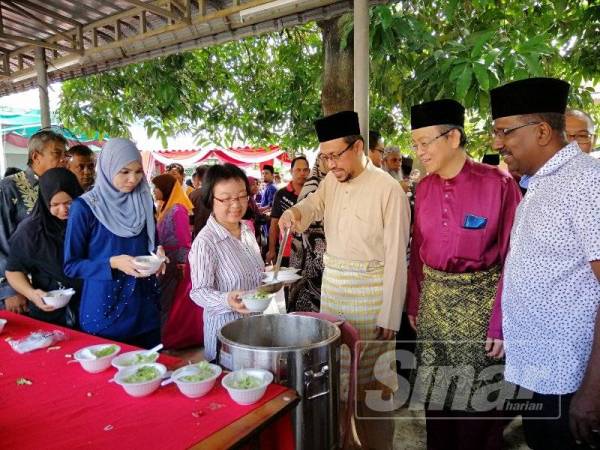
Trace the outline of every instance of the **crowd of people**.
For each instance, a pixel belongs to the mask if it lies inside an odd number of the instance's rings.
[[[385,146],[379,133],[370,131],[366,150],[356,112],[342,111],[314,122],[320,147],[312,168],[305,155],[291,160],[289,182],[278,186],[272,165],[262,166],[262,181],[249,176],[236,165],[224,164],[197,167],[188,186],[183,165],[169,164],[164,173],[147,180],[138,148],[129,139],[109,139],[98,158],[85,145],[68,146],[63,135],[44,129],[30,137],[28,169],[7,175],[0,183],[0,299],[4,309],[149,349],[159,342],[172,349],[203,345],[206,360],[218,359],[218,330],[224,325],[250,313],[241,300],[243,292],[257,288],[267,265],[273,264],[281,247],[284,265],[297,268],[302,278],[285,291],[287,311],[323,312],[341,316],[357,329],[362,342],[357,375],[356,414],[371,420],[356,420],[356,434],[364,448],[392,448],[392,422],[374,416],[366,397],[377,386],[390,393],[397,389],[397,376],[382,376],[380,369],[394,367],[397,333],[415,330],[417,367],[425,369],[412,379],[413,388],[424,387],[439,367],[451,367],[455,377],[475,375],[474,383],[450,385],[444,395],[425,397],[428,449],[500,449],[507,416],[502,408],[482,411],[472,400],[475,393],[505,380],[519,389],[529,390],[542,409],[522,412],[527,443],[533,449],[569,449],[600,442],[600,162],[587,155],[595,145],[595,124],[585,112],[567,109],[569,84],[557,79],[535,78],[509,83],[490,91],[493,149],[505,160],[507,170],[472,160],[468,154],[464,107],[455,100],[441,99],[411,107],[412,150],[422,165],[424,178],[397,146]],[[48,291],[72,287],[76,294],[65,308],[55,309],[43,301]],[[155,254],[164,261],[154,274],[144,272],[135,257]],[[505,370],[486,379],[476,376],[505,360]],[[350,368],[349,355],[342,354],[342,368]],[[282,237],[287,229],[293,230],[286,243]]]

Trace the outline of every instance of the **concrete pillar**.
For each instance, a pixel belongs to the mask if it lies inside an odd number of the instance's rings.
[[[47,66],[45,55],[45,49],[41,47],[35,47],[35,63],[40,102],[41,120],[41,124],[42,128],[49,127],[51,124],[48,91]]]
[[[369,111],[369,69],[370,65],[369,56],[369,4],[368,0],[354,0],[354,110],[358,113],[359,117],[361,133],[365,141],[365,154],[368,154]]]

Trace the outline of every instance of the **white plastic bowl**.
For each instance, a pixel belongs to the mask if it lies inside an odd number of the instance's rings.
[[[5,319],[0,319],[0,332],[1,334],[7,322],[7,320]]]
[[[114,379],[115,383],[121,385],[126,392],[133,397],[144,397],[151,394],[159,388],[162,379],[167,371],[167,368],[161,364],[157,363],[150,364],[143,364],[139,366],[131,367],[118,371]],[[151,380],[138,383],[127,383],[124,381],[129,375],[133,375],[138,369],[149,366],[157,369],[159,374]]]
[[[148,350],[135,350],[137,351],[132,351],[121,354],[112,360],[112,366],[119,370],[122,370],[128,368],[155,362],[158,360],[159,356],[158,352],[155,352],[153,356],[153,360],[141,363],[133,363],[135,360],[135,355],[146,352]]]
[[[75,360],[79,362],[84,370],[91,373],[99,373],[109,368],[112,360],[120,351],[121,347],[115,344],[99,344],[85,347],[77,351],[74,355]],[[99,350],[110,345],[114,345],[116,348],[115,352],[110,355],[98,358],[94,358],[90,353],[94,350]]]
[[[209,364],[214,373],[215,374],[211,377],[199,382],[192,382],[180,380],[181,377],[197,373],[197,370],[194,369],[195,365],[184,366],[173,373],[171,377],[172,378],[182,394],[190,398],[198,398],[203,396],[209,392],[214,386],[218,377],[222,374],[222,369],[220,366],[213,364]]]
[[[232,372],[223,377],[221,384],[228,392],[233,401],[240,405],[249,405],[258,402],[264,395],[268,386],[273,380],[273,376],[271,372],[261,369],[245,369]],[[249,375],[259,379],[263,382],[258,387],[251,389],[238,389],[231,386],[232,383],[240,377],[245,375]]]
[[[273,298],[273,294],[271,294],[265,299],[256,298],[254,293],[250,293],[242,296],[242,300],[247,309],[252,312],[262,312],[266,310],[270,304]]]
[[[153,363],[151,364],[145,364],[120,370],[114,377],[114,381],[123,387],[127,394],[134,397],[141,397],[149,395],[159,388],[161,381],[167,370],[165,366],[159,363]],[[157,377],[151,380],[138,383],[128,383],[123,380],[133,374],[139,369],[146,366],[150,366],[156,368],[160,374]]]
[[[62,308],[66,306],[69,302],[71,298],[75,293],[75,290],[71,289],[60,289],[47,292],[47,295],[43,297],[44,303],[55,308]]]
[[[149,256],[139,256],[134,258],[134,262],[137,267],[138,271],[144,276],[150,276],[156,273],[164,261],[164,259],[157,256],[147,255]]]

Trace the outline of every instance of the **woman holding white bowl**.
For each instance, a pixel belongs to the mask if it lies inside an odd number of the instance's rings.
[[[65,168],[55,168],[47,171],[39,179],[40,194],[30,216],[21,223],[10,240],[10,251],[5,274],[8,282],[17,292],[29,299],[29,315],[36,319],[72,328],[76,327],[81,282],[65,275],[62,268],[64,239],[71,203],[84,192],[75,175]],[[67,305],[59,308],[46,304],[42,298],[50,291],[63,288],[73,288],[76,292]]]
[[[106,143],[99,157],[96,181],[93,189],[80,197],[72,205],[66,233],[64,271],[69,276],[83,279],[84,283],[79,317],[81,329],[86,332],[145,348],[152,347],[160,342],[159,291],[156,276],[150,275],[141,267],[135,263],[135,257],[147,255],[156,250],[160,254],[164,254],[161,247],[155,248],[156,230],[151,192],[143,171],[140,153],[134,143],[126,139],[116,138]],[[164,265],[158,269],[157,274],[164,270]]]
[[[241,300],[241,291],[255,289],[260,283],[264,265],[255,236],[242,221],[249,218],[248,204],[250,192],[248,180],[244,172],[232,164],[212,165],[204,176],[201,195],[202,201],[211,214],[205,226],[195,238],[189,255],[192,279],[192,289],[190,295],[193,301],[204,308],[204,329],[205,359],[211,361],[217,357],[217,333],[222,326],[245,315],[250,313]]]

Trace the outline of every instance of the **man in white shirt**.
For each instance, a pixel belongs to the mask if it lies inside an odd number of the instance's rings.
[[[565,138],[565,110],[569,87],[565,81],[548,78],[533,78],[507,84],[491,91],[494,144],[511,170],[528,178],[528,191],[518,208],[511,235],[510,251],[505,263],[502,302],[506,359],[505,380],[532,392],[530,404],[536,407],[523,413],[524,430],[528,445],[535,450],[587,448],[578,446],[578,440],[592,447],[600,443],[600,162],[581,152],[576,143],[568,144]]]
[[[591,117],[586,113],[582,111],[574,109],[568,109],[565,114],[566,127],[565,128],[567,139],[570,142],[576,141],[581,149],[584,153],[589,153],[594,149],[596,138],[595,129],[595,125]]]
[[[396,180],[399,181],[403,181],[402,166],[402,156],[400,150],[397,146],[386,146],[384,149],[384,153],[383,157],[382,168],[388,173]]]

